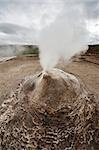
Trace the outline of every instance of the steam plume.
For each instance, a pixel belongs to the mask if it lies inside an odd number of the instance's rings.
[[[63,58],[64,59],[67,61],[71,58],[70,57],[79,52],[85,50],[87,50],[88,46],[87,45],[87,40],[86,36],[88,33],[86,29],[86,25],[85,23],[83,10],[80,10],[79,7],[71,7],[71,9],[69,10],[63,7],[62,11],[60,13],[56,18],[55,21],[50,24],[44,28],[41,32],[39,41],[40,49],[40,60],[41,64],[45,70],[53,67],[58,63],[59,59]]]
[[[97,23],[99,26],[99,4],[98,0],[91,1],[87,0],[46,0],[23,0],[14,0],[13,3],[9,0],[9,1],[0,2],[0,44],[26,44],[39,45],[40,49],[40,62],[44,69],[47,69],[55,66],[61,58],[63,58],[68,61],[70,57],[74,55],[74,54],[87,49],[88,40],[89,41],[93,40],[93,38],[91,39],[92,38],[95,32],[94,41],[99,38],[97,38],[99,34],[95,34]],[[87,27],[89,30],[90,22],[88,21],[92,21],[95,30],[94,32],[93,27],[90,27],[90,35],[86,30]],[[87,26],[86,28],[86,24],[87,22]]]

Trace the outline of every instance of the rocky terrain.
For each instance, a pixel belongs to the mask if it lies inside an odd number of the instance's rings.
[[[67,64],[60,63],[57,67],[60,68],[68,73],[66,74],[61,71],[52,71],[47,74],[43,72],[40,73],[42,69],[40,66],[38,58],[34,57],[18,57],[8,61],[0,63],[0,150],[13,150],[11,149],[20,150],[57,150],[98,150],[99,148],[99,84],[99,58],[95,56],[84,55],[76,58],[74,61]],[[74,73],[75,77],[72,75]],[[67,74],[70,73],[71,75]]]
[[[71,74],[63,72],[62,70],[56,69],[52,69],[52,70],[40,72],[39,74],[32,76],[27,76],[20,84],[17,88],[15,92],[6,100],[1,104],[0,109],[0,149],[5,150],[13,150],[11,149],[20,150],[61,150],[98,150],[99,148],[99,104],[97,99],[94,94],[90,92],[79,78]]]

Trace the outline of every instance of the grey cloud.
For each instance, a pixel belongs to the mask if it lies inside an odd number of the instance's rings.
[[[64,14],[67,15],[69,10],[69,17],[73,19],[72,9],[76,8],[77,6],[79,9],[83,9],[84,13],[85,20],[93,20],[94,22],[99,19],[99,0],[55,0],[53,3],[53,0],[0,0],[0,32],[4,33],[7,35],[5,39],[8,41],[12,40],[14,35],[14,40],[19,41],[22,37],[22,41],[24,41],[24,34],[28,39],[26,40],[25,38],[25,41],[34,40],[34,38],[32,40],[32,33],[33,35],[33,36],[36,35],[36,31],[38,33],[40,29],[46,26],[50,23],[54,21],[58,14],[58,10],[64,5],[64,10],[68,12]],[[17,36],[20,36],[18,39]],[[74,14],[78,15],[77,13]],[[2,39],[1,35],[0,38]],[[8,40],[6,39],[9,38]],[[70,12],[71,10],[71,14]],[[9,36],[10,34],[10,38]]]
[[[20,43],[19,44],[23,43],[26,44],[24,43],[32,44],[36,44],[33,42],[36,42],[32,39],[36,39],[33,37],[36,37],[35,32],[35,30],[30,30],[32,29],[27,28],[17,25],[9,23],[0,23],[0,44],[7,44],[5,43],[9,44],[13,43],[11,44],[18,43],[16,44]]]
[[[95,1],[88,1],[84,4],[82,5],[84,5],[84,9],[86,13],[88,19],[98,19],[99,17],[99,1],[97,0]]]
[[[23,32],[21,31],[26,32],[27,31],[28,33],[30,29],[28,28],[23,27],[15,24],[7,23],[0,23],[0,32],[2,32],[8,34],[17,34],[19,32]]]
[[[73,5],[73,7],[78,5],[78,7],[83,8],[85,15],[86,19],[98,19],[99,17],[99,0],[69,0],[71,1],[66,0],[65,3],[66,6],[68,3],[70,8],[70,5]]]
[[[1,23],[0,26],[0,32],[2,32],[8,34],[16,34],[17,30],[20,31],[20,27],[15,25],[13,25],[9,23]],[[22,26],[21,29],[23,29]]]

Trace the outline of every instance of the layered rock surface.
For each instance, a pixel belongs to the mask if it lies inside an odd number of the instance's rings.
[[[27,77],[20,84],[15,93],[13,93],[9,99],[5,100],[0,107],[0,150],[98,150],[99,148],[99,103],[95,96],[91,94],[82,81],[77,77],[71,74],[63,72],[62,70],[57,69],[53,69],[45,72],[44,71],[34,76]]]

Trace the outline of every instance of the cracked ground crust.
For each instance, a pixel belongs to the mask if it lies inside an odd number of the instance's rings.
[[[70,91],[66,93],[66,95],[61,95],[64,97],[59,97],[59,93],[57,93],[57,86],[60,85],[61,87],[60,89],[64,91],[64,88],[68,89],[67,84],[60,84],[65,82],[59,78],[58,80],[56,79],[53,80],[48,78],[41,81],[40,87],[36,88],[35,92],[29,87],[29,92],[26,87],[24,92],[24,83],[25,82],[20,83],[19,87],[17,87],[16,92],[8,99],[2,103],[0,110],[0,149],[3,150],[14,150],[12,149],[19,150],[59,150],[99,150],[99,108],[97,102],[96,97],[92,94],[85,88],[81,80],[81,91],[80,95],[76,95],[75,89]],[[54,99],[56,99],[58,103],[51,105],[50,101],[51,100],[47,98],[46,94],[52,97],[54,93]],[[68,101],[64,102],[65,96],[66,98],[67,93],[69,98],[71,99],[71,102]],[[56,88],[56,94],[54,89],[52,90],[52,87]],[[44,90],[45,86],[48,90]],[[61,105],[61,102],[64,104],[65,105]],[[48,85],[51,88],[47,88]],[[36,95],[36,92],[40,93]],[[59,104],[60,99],[62,100]],[[69,95],[71,91],[70,98]],[[84,96],[82,95],[84,91]],[[57,106],[58,107],[54,107],[54,105]],[[29,85],[28,84],[25,85],[25,86]],[[42,91],[44,94],[42,95]],[[39,102],[42,101],[42,103]]]

